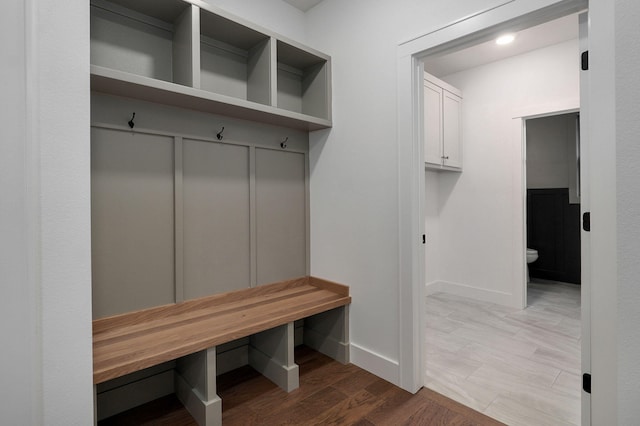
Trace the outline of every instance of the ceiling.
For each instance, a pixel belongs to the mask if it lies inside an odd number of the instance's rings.
[[[450,53],[440,54],[425,58],[425,70],[437,77],[441,77],[461,71],[503,59],[562,42],[578,38],[578,14],[574,14],[517,32],[515,41],[508,45],[500,46],[495,43],[495,39],[485,42]]]
[[[286,2],[299,9],[304,12],[308,11],[310,9],[320,3],[323,0],[283,0]]]

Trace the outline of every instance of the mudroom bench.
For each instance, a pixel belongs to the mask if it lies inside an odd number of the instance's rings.
[[[306,345],[343,363],[349,363],[348,309],[351,299],[347,286],[313,277],[302,278],[275,283],[99,319],[93,321],[93,342],[94,386],[101,383],[168,361],[175,360],[175,387],[177,396],[200,425],[220,425],[222,417],[222,403],[216,392],[216,346],[249,336],[249,364],[287,392],[297,389],[299,382],[298,367],[294,361],[294,321],[304,319],[303,339]]]

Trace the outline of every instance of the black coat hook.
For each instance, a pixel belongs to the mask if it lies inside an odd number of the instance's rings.
[[[133,112],[133,114],[131,118],[128,122],[129,127],[133,129],[135,125],[134,120],[135,116],[135,112]]]
[[[289,138],[287,137],[283,140],[282,141],[280,145],[282,149],[286,149],[287,147],[287,142]]]
[[[222,140],[223,136],[224,126],[223,126],[220,131],[216,134],[216,136],[218,140]]]

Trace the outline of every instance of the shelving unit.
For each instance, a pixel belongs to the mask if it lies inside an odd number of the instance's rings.
[[[96,91],[266,123],[311,131],[331,127],[331,88],[330,57],[198,1],[172,0],[160,0],[153,2],[129,0],[91,0],[91,89]]]

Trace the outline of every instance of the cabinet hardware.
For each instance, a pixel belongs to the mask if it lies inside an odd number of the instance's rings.
[[[131,118],[128,122],[129,127],[132,129],[133,129],[135,125],[134,121],[135,115],[137,113],[133,112],[133,114]]]
[[[289,138],[287,137],[281,141],[280,145],[282,149],[286,149],[287,147],[287,142]]]
[[[223,138],[223,132],[225,128],[224,126],[223,126],[220,131],[216,134],[216,136],[218,140],[222,140]]]

